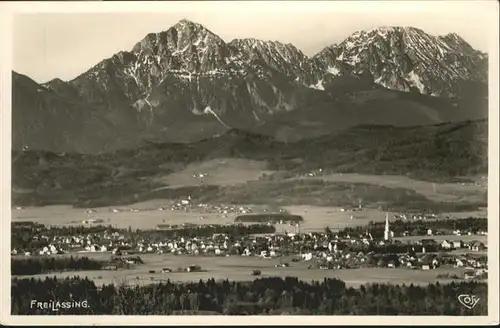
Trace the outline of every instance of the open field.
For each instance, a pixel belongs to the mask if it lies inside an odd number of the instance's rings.
[[[340,207],[328,207],[316,206],[298,205],[296,206],[285,206],[284,208],[290,213],[301,216],[305,219],[300,225],[300,232],[318,231],[319,230],[323,231],[325,227],[329,226],[332,230],[341,229],[348,226],[355,226],[368,224],[371,221],[385,221],[385,212],[374,209],[365,209],[360,212],[342,212]],[[278,232],[281,225],[276,225]],[[351,220],[351,215],[354,218]]]
[[[101,224],[114,226],[118,228],[128,228],[129,226],[133,229],[150,229],[154,228],[159,224],[181,224],[185,223],[204,224],[228,224],[233,222],[233,218],[225,218],[219,214],[214,213],[210,213],[163,210],[164,211],[157,210],[161,206],[167,206],[172,202],[168,201],[156,201],[154,202],[147,202],[126,206],[120,206],[115,208],[125,210],[117,213],[112,212],[113,207],[107,207],[95,208],[96,212],[89,215],[84,213],[84,209],[63,205],[54,205],[42,207],[31,207],[20,210],[13,210],[12,215],[13,221],[32,221],[48,225],[81,225],[81,222],[90,218],[104,220]],[[131,209],[148,208],[149,210],[135,212],[125,209]],[[161,204],[153,209],[152,204]],[[199,219],[202,215],[204,219]]]
[[[267,169],[268,164],[263,161],[258,161],[242,159],[222,158],[197,163],[190,164],[184,169],[160,178],[156,178],[155,182],[167,184],[169,188],[206,185],[232,185],[258,180],[264,174],[271,174],[275,172]],[[201,173],[204,177],[193,177],[193,175],[200,175]]]
[[[71,205],[82,207],[94,207],[129,204],[152,199],[176,199],[190,194],[206,201],[245,204],[257,204],[343,206],[356,204],[361,197],[365,206],[383,207],[397,211],[426,208],[434,212],[469,211],[486,206],[486,188],[479,186],[487,181],[480,177],[487,174],[487,120],[406,128],[361,126],[337,133],[295,143],[282,143],[270,138],[234,129],[221,136],[191,144],[150,144],[146,146],[94,156],[78,154],[57,154],[44,151],[13,151],[12,183],[13,187],[12,199],[14,206]],[[344,172],[343,179],[357,182],[346,182],[334,177],[335,182],[302,179],[288,182],[285,178],[309,173],[320,168],[326,172]],[[192,177],[196,174],[209,173],[206,178]],[[431,182],[411,181],[409,176]],[[454,182],[432,184],[434,182]]]
[[[307,177],[303,179],[322,180],[332,182],[341,182],[364,183],[383,186],[393,188],[403,188],[410,189],[434,201],[453,202],[460,202],[464,201],[471,202],[483,202],[487,201],[487,186],[482,186],[469,183],[468,184],[456,183],[435,183],[413,179],[408,177],[395,175],[379,175],[357,174],[350,173],[348,174],[334,174],[317,177]]]
[[[30,207],[12,211],[12,221],[32,221],[49,225],[80,225],[82,221],[91,218],[102,219],[104,225],[111,225],[120,228],[147,229],[163,223],[172,224],[194,223],[199,224],[234,224],[234,219],[240,214],[229,214],[225,217],[218,213],[207,213],[198,208],[188,211],[157,210],[161,207],[167,208],[174,203],[168,200],[153,200],[125,206],[95,208],[96,212],[91,214],[86,214],[84,209],[63,205],[55,205],[40,207]],[[385,213],[374,209],[367,209],[357,213],[341,212],[341,208],[335,207],[311,206],[283,206],[290,214],[301,215],[304,219],[300,226],[301,232],[312,231],[323,231],[326,225],[333,229],[342,228],[349,225],[363,225],[371,221],[381,221],[385,219]],[[264,209],[277,210],[275,206],[266,206],[248,205],[256,213],[263,213]],[[292,228],[285,224],[276,224],[277,232],[281,232],[286,229],[290,232]],[[118,213],[113,212],[113,208],[120,209]],[[138,212],[129,211],[136,208]],[[353,219],[349,219],[351,215],[355,215]]]
[[[205,224],[234,224],[234,220],[239,214],[229,214],[225,217],[218,213],[207,213],[198,208],[188,211],[157,210],[161,207],[168,208],[174,203],[169,200],[153,200],[125,206],[95,208],[96,212],[91,214],[84,213],[85,209],[64,205],[53,205],[41,207],[27,207],[20,210],[12,209],[12,221],[32,221],[48,225],[81,225],[82,221],[91,218],[103,220],[102,224],[115,226],[119,228],[148,229],[153,228],[160,224],[175,224],[179,225],[184,223]],[[304,220],[300,227],[300,232],[317,231],[322,231],[328,226],[333,230],[355,225],[364,225],[371,221],[385,221],[385,212],[367,208],[360,212],[342,212],[340,207],[313,206],[307,205],[283,206],[290,214],[303,216]],[[471,212],[457,213],[456,217],[487,217],[486,212]],[[255,213],[263,213],[263,209],[276,210],[275,206],[249,205]],[[276,224],[277,232],[294,231],[292,226]],[[123,211],[115,213],[111,210],[115,208]],[[130,209],[140,210],[135,212]]]
[[[453,218],[465,218],[472,217],[483,218],[487,218],[488,216],[486,207],[485,207],[475,211],[455,212],[449,212],[444,215],[438,216],[439,217],[448,217],[446,216]]]
[[[435,183],[417,180],[402,176],[391,175],[335,174],[319,177],[273,181],[256,181],[265,173],[269,173],[266,162],[243,159],[220,158],[191,165],[181,171],[156,179],[155,183],[168,184],[163,188],[174,188],[190,186],[196,187],[202,184],[200,178],[193,178],[193,174],[209,174],[203,178],[203,184],[219,186],[224,189],[199,192],[200,201],[214,204],[235,202],[242,206],[250,206],[254,213],[262,213],[264,209],[275,210],[281,206],[288,210],[290,214],[303,216],[304,220],[300,228],[301,232],[322,230],[328,225],[332,230],[354,225],[364,225],[371,221],[380,221],[385,219],[385,213],[375,208],[366,208],[361,212],[342,212],[339,204],[351,205],[358,202],[358,197],[369,203],[378,204],[390,203],[405,205],[414,201],[425,207],[427,201],[423,196],[432,201],[445,202],[485,202],[487,188],[471,184],[451,183]],[[169,211],[175,199],[154,199],[130,205],[98,207],[96,213],[86,214],[83,208],[77,208],[67,205],[51,205],[40,207],[27,207],[21,210],[12,210],[12,221],[28,220],[50,225],[65,225],[80,224],[84,220],[91,218],[103,220],[103,224],[123,228],[144,229],[153,228],[159,224],[181,224],[185,223],[204,224],[232,224],[237,214],[222,215],[218,213],[207,213],[198,208],[188,211]],[[439,217],[487,217],[486,208],[475,211],[454,213],[442,213]],[[322,185],[319,180],[342,183],[366,183],[366,186],[336,186]],[[277,232],[294,231],[287,225],[276,225]],[[251,205],[252,200],[256,201],[260,205]],[[114,214],[113,209],[124,210]],[[409,194],[404,190],[409,190],[415,194]]]
[[[65,204],[85,207],[118,206],[156,199],[176,200],[190,196],[199,202],[214,204],[249,204],[270,205],[355,206],[362,200],[364,207],[381,208],[395,211],[416,210],[428,210],[436,213],[468,211],[476,210],[486,205],[486,187],[471,182],[463,183],[435,183],[415,180],[405,176],[360,174],[332,174],[318,177],[286,178],[295,175],[286,167],[279,167],[280,171],[271,171],[272,165],[265,160],[258,160],[221,157],[207,159],[168,169],[162,168],[165,164],[151,165],[147,170],[134,167],[126,169],[113,167],[112,172],[101,172],[94,177],[90,176],[71,183],[65,181],[76,174],[67,171],[65,166],[60,167],[62,177],[47,175],[49,171],[35,174],[35,178],[52,178],[42,186],[31,178],[27,178],[25,173],[23,183],[24,189],[14,184],[13,202],[17,205],[34,205]],[[274,173],[278,174],[284,173],[285,177],[273,179]],[[111,177],[111,181],[102,181],[103,177]]]
[[[363,203],[364,207],[381,208],[385,210],[403,212],[411,211],[415,212],[430,211],[434,213],[460,212],[467,211],[477,211],[481,208],[486,206],[486,201],[474,202],[453,201],[448,202],[436,201],[407,188],[396,188],[373,184],[348,182],[331,182],[318,179],[298,179],[294,180],[262,181],[253,181],[242,184],[221,187],[215,186],[197,191],[196,196],[198,200],[205,203],[246,204],[273,204],[279,206],[302,205],[344,207],[358,206],[360,199]],[[157,194],[157,198],[163,198],[161,194]]]
[[[179,225],[184,223],[205,224],[234,224],[234,220],[238,215],[232,214],[225,217],[218,213],[204,213],[199,208],[188,212],[167,210],[161,211],[154,209],[136,212],[126,211],[115,213],[111,211],[112,207],[97,208],[95,213],[89,215],[84,213],[84,209],[80,209],[69,206],[54,205],[42,207],[31,207],[20,210],[13,210],[12,215],[13,221],[32,221],[48,225],[80,225],[82,221],[91,218],[102,219],[104,225],[111,225],[120,228],[144,229],[153,228],[162,223]],[[315,206],[288,206],[284,207],[292,214],[301,215],[304,219],[300,227],[300,232],[315,231],[323,231],[326,225],[333,229],[342,228],[349,225],[363,225],[371,221],[383,221],[386,213],[373,209],[368,209],[357,213],[355,218],[351,221],[349,212],[341,212],[340,208]],[[165,206],[168,202],[147,202],[130,206],[117,207],[120,209],[133,208],[153,208],[152,204],[161,204]],[[293,227],[283,224],[276,224],[277,232],[292,231]]]
[[[114,271],[94,271],[68,272],[36,275],[28,277],[41,278],[48,276],[61,278],[73,276],[87,277],[93,280],[98,284],[121,283],[136,284],[144,284],[162,281],[169,279],[173,281],[196,281],[212,278],[216,280],[225,279],[241,281],[252,280],[259,277],[251,275],[252,270],[257,269],[262,271],[262,277],[278,276],[282,277],[291,276],[308,281],[315,280],[320,281],[326,278],[337,278],[345,281],[347,285],[355,287],[365,283],[426,284],[437,280],[438,274],[447,273],[463,274],[464,269],[448,268],[441,268],[427,271],[398,268],[371,268],[336,270],[306,269],[311,262],[290,263],[290,268],[275,268],[274,265],[280,263],[280,259],[264,259],[253,257],[234,256],[230,257],[199,257],[148,254],[140,256],[145,263],[133,269]],[[161,273],[161,268],[170,268],[175,270],[179,267],[183,267],[194,264],[200,265],[205,272],[179,273]],[[82,253],[82,256],[105,259],[111,255],[108,253]],[[150,274],[148,270],[155,270],[155,274]]]
[[[342,212],[340,207],[335,207],[311,206],[305,205],[299,205],[295,206],[283,206],[289,213],[302,216],[304,219],[300,226],[300,231],[303,232],[323,230],[328,226],[333,230],[342,229],[348,226],[359,226],[366,225],[371,221],[384,221],[385,219],[386,212],[375,209],[366,208],[359,212]],[[476,212],[465,212],[458,218],[477,217],[486,217],[488,213],[478,211]],[[388,212],[390,217],[397,213]],[[280,225],[276,225],[278,232],[279,230]],[[438,216],[439,218],[443,216]]]

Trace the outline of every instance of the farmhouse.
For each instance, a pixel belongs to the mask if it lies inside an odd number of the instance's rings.
[[[482,251],[486,249],[484,243],[477,241],[469,245],[470,250],[474,251],[475,252]]]
[[[197,272],[201,271],[201,267],[197,265],[191,265],[187,267],[186,268],[186,272]]]
[[[445,249],[450,249],[454,248],[454,244],[453,242],[448,240],[444,240],[441,244],[441,247]]]
[[[464,279],[474,279],[476,276],[475,272],[473,271],[468,271],[464,273]]]

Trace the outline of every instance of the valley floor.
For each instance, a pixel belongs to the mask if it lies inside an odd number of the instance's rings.
[[[337,182],[363,183],[383,186],[391,188],[403,188],[410,189],[434,201],[451,202],[457,202],[461,201],[476,202],[486,201],[487,186],[480,184],[480,179],[474,183],[436,183],[418,180],[403,176],[391,175],[377,175],[355,174],[331,174],[318,177],[307,177],[304,179],[320,179],[326,181]]]
[[[180,256],[149,254],[141,254],[144,264],[128,270],[71,272],[45,274],[30,276],[42,278],[48,276],[64,277],[75,276],[86,276],[100,284],[118,283],[145,284],[169,279],[173,281],[195,281],[212,278],[244,281],[258,278],[250,273],[255,269],[262,270],[262,277],[277,276],[292,276],[304,280],[322,280],[326,278],[339,278],[351,286],[357,286],[370,282],[402,284],[424,284],[437,281],[447,282],[437,276],[448,272],[463,277],[464,269],[454,268],[440,268],[432,270],[413,270],[405,268],[369,268],[332,270],[308,269],[309,264],[305,262],[293,262],[289,268],[275,268],[281,259],[263,259],[255,257],[236,256],[224,257]],[[111,225],[118,228],[152,229],[161,224],[179,225],[186,224],[232,224],[242,208],[250,208],[254,214],[283,209],[291,214],[303,216],[304,221],[300,226],[300,232],[324,231],[327,226],[334,230],[341,229],[348,226],[360,226],[372,221],[384,221],[386,212],[373,208],[365,208],[361,211],[352,212],[339,206],[317,206],[296,204],[288,206],[248,205],[239,204],[231,207],[237,211],[226,213],[216,210],[215,203],[208,204],[205,208],[196,204],[191,208],[173,208],[178,201],[163,199],[157,199],[123,206],[109,206],[96,208],[90,213],[83,208],[77,208],[67,205],[55,205],[40,207],[26,207],[12,210],[12,221],[32,221],[47,225],[81,225],[83,221],[90,219],[99,219],[103,225]],[[349,174],[315,177],[304,177],[303,180],[320,180],[380,185],[392,188],[404,188],[413,190],[432,200],[443,202],[484,201],[486,196],[486,187],[475,184],[452,183],[442,184],[420,181],[398,176],[377,176]],[[487,217],[486,208],[477,211],[456,213],[440,213],[437,218],[451,216],[456,218],[479,217]],[[199,265],[206,271],[189,273],[160,273],[162,268],[174,269],[194,264]],[[231,174],[222,179],[224,170],[213,174],[213,178],[221,177],[223,183],[235,183],[241,185],[245,182],[239,181],[236,169],[230,165]],[[181,184],[196,183],[193,178],[185,171],[172,176],[168,182]],[[256,163],[246,164],[246,169],[253,172],[245,177],[251,180],[258,178],[256,173],[264,168]],[[296,228],[285,224],[276,224],[276,233],[294,232]],[[78,253],[78,256],[99,257],[109,258],[110,253]],[[432,236],[435,240],[454,239],[454,236]],[[487,236],[472,236],[474,240],[479,240],[487,243]],[[460,240],[468,240],[468,236],[461,236]],[[425,236],[405,238],[423,239]],[[151,270],[155,270],[155,274],[147,273]],[[190,174],[196,171],[190,169]],[[256,184],[262,183],[254,180]]]
[[[89,271],[54,273],[28,276],[17,276],[17,278],[44,278],[48,276],[62,278],[76,276],[87,277],[97,284],[146,284],[170,280],[170,281],[195,282],[212,278],[216,280],[225,279],[240,281],[247,281],[262,277],[296,277],[300,280],[311,281],[321,281],[325,278],[337,278],[343,280],[349,286],[358,287],[363,284],[370,283],[380,283],[425,285],[431,282],[439,281],[444,283],[452,281],[448,279],[438,279],[438,275],[448,273],[462,276],[466,269],[460,268],[439,268],[427,271],[418,269],[414,270],[406,268],[367,268],[332,270],[308,269],[310,262],[292,262],[288,268],[276,268],[275,265],[286,259],[265,259],[254,257],[233,256],[227,257],[177,256],[166,254],[141,254],[144,263],[132,269],[113,271]],[[190,265],[198,265],[207,271],[186,273],[173,272],[169,273],[161,273],[162,268],[169,268],[175,270],[179,267],[185,267]],[[111,253],[79,253],[79,255],[97,259],[108,259]],[[252,276],[251,272],[255,269],[261,270],[262,276]],[[156,273],[148,273],[153,269]]]
[[[125,206],[95,208],[95,213],[87,214],[84,209],[63,205],[55,205],[40,207],[29,207],[12,211],[12,221],[32,221],[48,225],[81,225],[83,221],[90,218],[104,220],[101,224],[114,226],[118,228],[147,229],[155,228],[159,224],[183,225],[188,223],[195,224],[232,224],[238,213],[229,214],[213,213],[208,213],[202,209],[196,208],[188,211],[182,210],[172,210],[168,208],[174,204],[170,200],[154,200]],[[328,226],[333,230],[355,225],[364,225],[371,221],[385,221],[385,212],[374,209],[365,209],[360,212],[347,212],[338,207],[315,206],[305,205],[297,205],[295,206],[283,206],[287,211],[293,214],[302,216],[304,220],[300,227],[300,232],[317,231],[322,231]],[[465,212],[452,215],[456,217],[486,217],[488,213],[484,211]],[[277,232],[292,231],[292,226],[276,224]],[[262,212],[268,206],[257,206],[248,205],[257,213]],[[236,207],[245,207],[243,204]],[[116,213],[112,210],[120,210]]]

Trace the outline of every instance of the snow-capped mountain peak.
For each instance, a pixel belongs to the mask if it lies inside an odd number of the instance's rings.
[[[210,71],[219,68],[225,68],[225,57],[229,56],[229,50],[226,43],[218,36],[200,24],[183,19],[173,26],[164,32],[148,34],[145,38],[135,45],[131,51],[139,57],[145,57],[144,61],[152,60],[163,70],[177,70],[188,71],[194,73]]]
[[[184,19],[164,31],[148,34],[129,51],[121,51],[99,63],[69,82],[54,79],[42,86],[19,75],[15,80],[16,130],[26,132],[34,127],[55,132],[42,142],[36,134],[19,134],[16,144],[23,146],[27,144],[66,150],[75,149],[71,140],[79,140],[81,147],[95,150],[134,145],[141,142],[141,138],[163,140],[189,141],[223,132],[230,127],[276,134],[284,138],[299,138],[322,131],[331,132],[333,126],[339,129],[352,125],[374,123],[398,125],[436,123],[456,116],[469,119],[477,110],[474,105],[474,113],[455,104],[444,111],[440,101],[438,110],[418,101],[427,97],[406,97],[416,105],[405,108],[396,100],[377,107],[379,94],[405,98],[403,94],[384,91],[375,84],[391,89],[439,96],[466,95],[469,89],[477,90],[481,101],[485,100],[482,92],[487,70],[487,56],[475,50],[456,34],[435,37],[413,27],[381,27],[354,33],[341,42],[325,48],[310,59],[292,44],[248,38],[227,42],[201,24]],[[60,129],[52,123],[42,124],[38,122],[54,122],[62,118],[64,128]],[[372,92],[376,102],[365,105]]]
[[[386,26],[355,32],[338,45],[326,48],[314,57],[317,61],[329,66],[335,63],[346,68],[349,73],[358,74],[368,70],[373,76],[376,83],[388,88],[403,91],[410,91],[414,90],[420,93],[432,95],[453,96],[459,92],[459,84],[463,81],[470,81],[485,82],[486,78],[482,54],[476,51],[460,37],[453,33],[440,37],[432,36],[417,28],[405,26]]]
[[[202,25],[183,18],[173,26],[162,32],[149,34],[134,46],[131,52],[121,52],[97,65],[84,75],[102,81],[107,79],[103,72],[116,70],[131,78],[140,90],[134,93],[140,94],[149,93],[152,87],[164,81],[167,75],[174,74],[185,76],[190,79],[202,76],[228,76],[252,72],[263,79],[269,78],[267,70],[271,69],[305,86],[323,85],[335,77],[345,75],[358,75],[369,72],[376,83],[387,88],[403,91],[414,91],[429,95],[454,96],[460,92],[458,85],[463,81],[475,81],[483,83],[486,81],[485,65],[487,57],[474,49],[458,35],[454,33],[436,37],[426,33],[421,29],[408,26],[383,26],[370,29],[357,31],[338,44],[327,47],[310,59],[293,45],[275,41],[265,41],[253,38],[235,39],[228,43]]]

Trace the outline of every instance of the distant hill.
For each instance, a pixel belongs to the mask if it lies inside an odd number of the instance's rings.
[[[240,130],[230,130],[224,134],[189,144],[158,143],[96,155],[39,151],[12,151],[12,173],[13,203],[22,205],[63,204],[83,205],[87,199],[99,197],[127,202],[159,185],[152,182],[152,178],[165,175],[183,169],[190,163],[218,158],[240,158],[267,161],[270,169],[298,173],[320,168],[333,172],[407,175],[419,179],[431,179],[437,181],[451,180],[455,178],[487,173],[488,126],[486,120],[478,120],[417,127],[370,126],[358,126],[339,133],[293,142],[285,143],[270,137]]]

